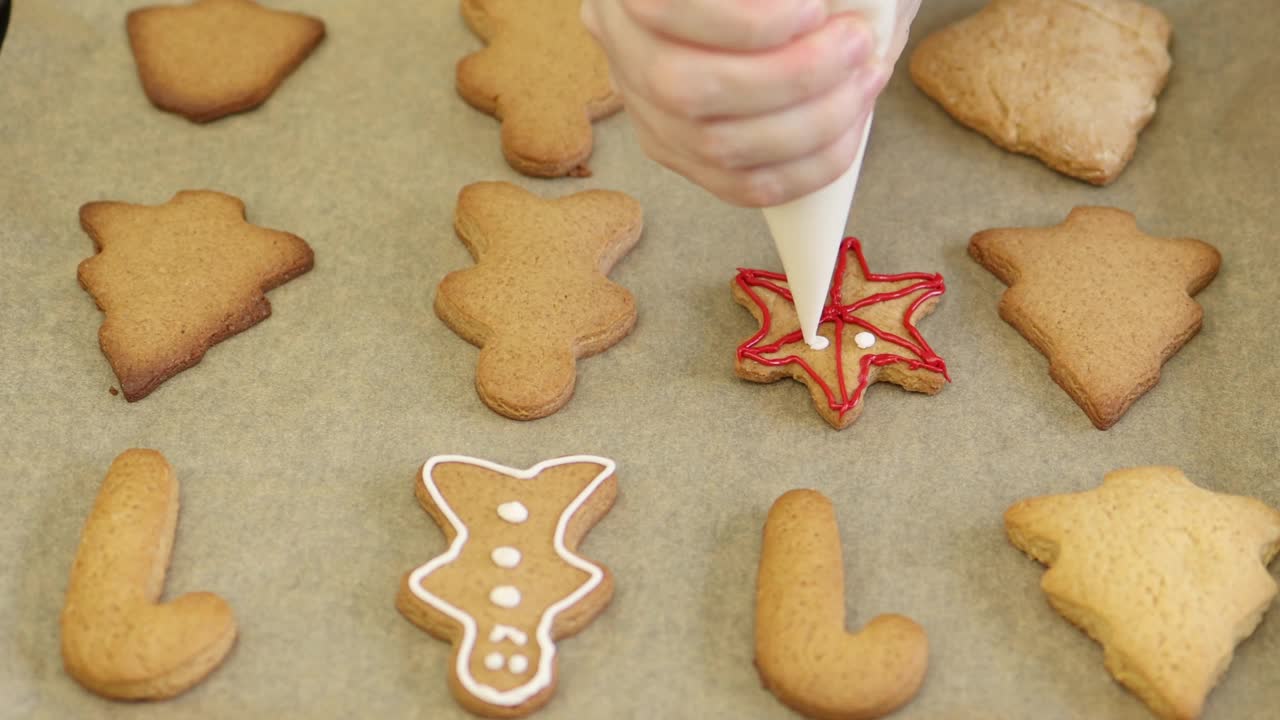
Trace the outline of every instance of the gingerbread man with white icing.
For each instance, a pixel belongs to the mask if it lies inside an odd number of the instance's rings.
[[[406,618],[433,635],[453,643],[455,650],[450,677],[451,692],[467,710],[490,717],[521,717],[536,710],[549,701],[556,684],[555,640],[577,633],[605,608],[613,594],[612,576],[606,568],[578,556],[575,549],[590,528],[609,511],[617,492],[614,462],[597,456],[573,456],[544,461],[524,471],[469,457],[447,455],[430,458],[416,480],[415,493],[424,508],[442,528],[449,543],[445,552],[405,575],[396,605]]]

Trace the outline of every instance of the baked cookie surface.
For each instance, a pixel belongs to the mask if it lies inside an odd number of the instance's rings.
[[[856,632],[846,631],[845,587],[841,543],[834,509],[830,501],[816,490],[791,490],[778,498],[769,511],[765,525],[756,587],[755,662],[765,687],[789,707],[809,717],[824,720],[869,720],[883,716],[911,701],[923,683],[928,663],[928,640],[923,628],[906,616],[891,614],[878,615]]]
[[[629,334],[636,321],[636,303],[630,292],[607,278],[608,271],[638,242],[643,226],[641,206],[627,195],[615,191],[590,190],[555,199],[544,199],[507,182],[483,182],[469,185],[460,192],[455,215],[455,230],[476,261],[476,266],[447,274],[438,287],[433,308],[440,319],[461,337],[481,348],[476,371],[476,390],[482,401],[495,412],[514,419],[536,419],[553,413],[568,403],[576,384],[577,359],[604,352]]]
[[[945,362],[933,351],[914,323],[930,313],[946,289],[941,275],[929,273],[871,274],[857,238],[846,238],[842,244],[827,305],[823,309],[817,332],[831,342],[824,350],[814,350],[805,344],[785,274],[761,270],[741,269],[731,286],[734,299],[750,311],[760,325],[760,329],[737,348],[735,371],[740,378],[765,384],[789,377],[806,384],[818,414],[836,429],[844,429],[859,419],[867,389],[876,382],[889,382],[916,393],[937,394],[949,379]]]
[[[1160,11],[1135,0],[994,0],[979,12],[923,39],[910,58],[909,69],[915,83],[959,122],[976,130],[1006,150],[1034,156],[1057,171],[1097,185],[1107,185],[1119,175],[1135,152],[1138,136],[1156,112],[1156,98],[1164,88],[1172,63],[1168,50],[1172,26]]]
[[[1266,567],[1280,550],[1280,512],[1256,499],[1213,492],[1194,485],[1178,468],[1139,467],[1108,472],[1099,488],[1084,492],[1034,498],[1018,502],[1005,513],[1005,527],[1012,544],[1049,567],[1040,584],[1053,608],[1104,646],[1106,669],[1164,720],[1189,720],[1200,716],[1206,697],[1230,664],[1235,646],[1254,631],[1278,590]]]
[[[1191,298],[1214,279],[1222,260],[1216,248],[1196,239],[1154,237],[1140,230],[1132,213],[1112,208],[1080,207],[1073,209],[1064,222],[1054,227],[991,229],[974,234],[969,243],[970,255],[1010,287],[1000,299],[999,314],[1050,360],[1049,374],[1077,403],[1100,430],[1113,426],[1136,400],[1158,383],[1162,365],[1202,328],[1203,308]]]
[[[548,703],[557,685],[557,640],[576,634],[606,608],[613,594],[613,578],[608,569],[579,555],[577,549],[587,532],[609,511],[618,492],[614,461],[590,455],[569,456],[545,461],[527,469],[517,469],[466,456],[448,455],[428,459],[414,485],[418,501],[443,530],[450,544],[447,550],[404,576],[396,606],[410,622],[456,647],[448,681],[454,697],[469,711],[489,717],[521,717]]]
[[[463,58],[457,65],[456,84],[459,94],[472,106],[501,120],[502,149],[509,164],[524,175],[556,177],[572,174],[590,174],[583,167],[593,148],[592,122],[618,112],[623,102],[610,83],[607,57],[580,20],[580,0],[539,0],[533,3],[516,0],[461,0],[462,15],[470,27],[488,46]]]
[[[165,380],[199,362],[208,348],[270,316],[271,305],[263,293],[311,269],[315,259],[308,244],[294,234],[253,226],[245,220],[245,205],[235,197],[214,191],[181,191],[164,205],[148,206],[116,202],[91,202],[80,208],[80,224],[93,241],[96,254],[79,264],[78,279],[106,316],[99,332],[100,345],[118,379],[126,399],[133,402],[148,395]]]
[[[175,536],[179,505],[179,485],[173,469],[159,451],[130,448],[113,460],[84,526],[71,573],[60,623],[62,656],[66,671],[87,689],[108,698],[124,700],[156,700],[174,697],[200,682],[226,658],[236,638],[236,622],[227,602],[208,591],[191,593],[160,603]]]
[[[193,4],[145,7],[129,12],[126,24],[140,79],[147,96],[156,107],[179,114],[195,122],[206,122],[259,106],[304,61],[325,36],[325,24],[317,18],[297,13],[268,9],[251,0],[197,0]]]

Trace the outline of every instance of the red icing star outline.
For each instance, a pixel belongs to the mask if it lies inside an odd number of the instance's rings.
[[[755,269],[739,268],[736,282],[761,310],[761,328],[737,348],[738,360],[749,359],[766,366],[797,364],[822,388],[832,409],[842,416],[860,402],[867,387],[871,367],[904,362],[912,369],[923,369],[939,373],[950,383],[945,362],[930,347],[913,323],[912,316],[923,302],[946,292],[942,275],[916,272],[888,275],[870,273],[858,238],[848,237],[843,240],[834,273],[829,302],[823,308],[818,326],[832,321],[835,325],[834,348],[840,395],[838,399],[828,383],[802,358],[796,355],[770,359],[764,355],[778,352],[782,346],[803,341],[802,332],[798,329],[767,345],[757,345],[770,331],[772,319],[768,307],[752,287],[768,289],[794,304],[791,292],[777,285],[775,281],[786,281],[785,274]],[[851,323],[875,335],[878,339],[906,348],[917,357],[913,358],[891,353],[869,353],[861,357],[858,384],[851,395],[846,387],[842,349],[844,326]],[[900,298],[921,290],[926,291],[910,305],[903,316],[903,322],[915,343],[886,331],[855,315],[856,311],[874,304]],[[852,253],[857,259],[865,280],[875,282],[920,281],[894,291],[876,293],[847,304],[842,302],[842,288],[848,257]]]

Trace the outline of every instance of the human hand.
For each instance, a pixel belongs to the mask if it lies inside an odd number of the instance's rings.
[[[650,157],[733,204],[757,207],[773,206],[817,190],[840,176],[855,159],[867,116],[901,52],[921,0],[898,0],[897,28],[882,60],[877,59],[874,33],[856,13],[830,15],[825,0],[583,0],[582,19],[609,56],[613,82],[621,94],[643,149]]]

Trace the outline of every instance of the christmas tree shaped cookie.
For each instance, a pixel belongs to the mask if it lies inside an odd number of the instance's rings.
[[[1097,185],[1107,185],[1121,173],[1135,152],[1139,134],[1152,118],[1172,65],[1169,48],[1173,26],[1161,10],[1135,0],[991,0],[978,12],[922,39],[911,57],[909,69],[915,83],[953,117],[1009,151],[1035,156],[1055,170]]]
[[[1077,207],[1061,225],[1051,227],[994,229],[976,233],[969,242],[970,255],[1009,286],[999,305],[999,314],[1050,360],[1050,375],[1076,402],[1100,430],[1111,427],[1135,401],[1158,382],[1162,365],[1201,329],[1203,310],[1191,297],[1212,281],[1221,263],[1218,251],[1202,241],[1186,238],[1169,239],[1150,236],[1139,229],[1132,213],[1104,207]]]
[[[612,597],[613,583],[610,571],[576,554],[584,535],[610,510],[617,492],[614,462],[597,456],[573,456],[544,461],[524,471],[469,457],[448,455],[429,459],[414,485],[419,502],[446,533],[448,550],[405,576],[396,605],[407,619],[433,635],[455,645],[449,680],[452,693],[467,710],[490,717],[519,717],[535,711],[549,700],[557,682],[556,641],[580,631],[604,609]]]
[[[1104,646],[1106,668],[1159,716],[1167,720],[1192,720],[1200,715],[1206,697],[1230,663],[1236,644],[1253,633],[1278,590],[1266,567],[1280,549],[1280,512],[1255,499],[1211,492],[1194,485],[1175,467],[1141,467],[1110,472],[1099,488],[1085,492],[1028,499],[1016,504],[1005,513],[1005,525],[1011,543],[1048,567],[1041,584],[1052,607]]]
[[[259,106],[301,64],[325,36],[324,22],[306,15],[265,8],[252,0],[197,0],[192,4],[145,7],[128,13],[127,28],[140,79],[147,96],[156,107],[183,115],[194,122],[205,122]]]
[[[93,241],[97,254],[79,264],[79,281],[106,315],[99,332],[100,345],[119,380],[126,399],[133,402],[146,396],[165,380],[199,362],[210,346],[246,329],[270,315],[271,306],[263,293],[309,270],[313,264],[313,251],[302,239],[289,233],[261,228],[247,223],[243,202],[231,196],[211,191],[182,191],[160,207],[113,202],[92,202],[80,208],[81,225]]]
[[[498,413],[516,419],[535,419],[556,412],[570,399],[576,383],[576,359],[602,352],[628,335],[636,320],[635,302],[628,291],[605,277],[614,264],[638,241],[642,227],[641,207],[635,200],[619,192],[591,190],[548,201],[506,182],[481,182],[462,188],[457,205],[454,228],[477,262],[474,267],[450,273],[440,283],[435,300],[435,313],[460,336],[481,348],[476,375],[476,389],[483,402]]]
[[[857,238],[846,238],[843,243],[834,274],[830,297],[821,315],[819,333],[831,341],[825,350],[814,350],[805,344],[785,275],[764,270],[740,269],[731,287],[735,301],[749,309],[761,327],[738,347],[735,369],[740,378],[767,384],[789,376],[808,385],[817,412],[837,430],[850,426],[860,416],[866,389],[875,382],[890,382],[911,391],[935,395],[948,379],[945,362],[933,351],[914,324],[932,310],[946,289],[941,275],[925,273],[871,274]]]

